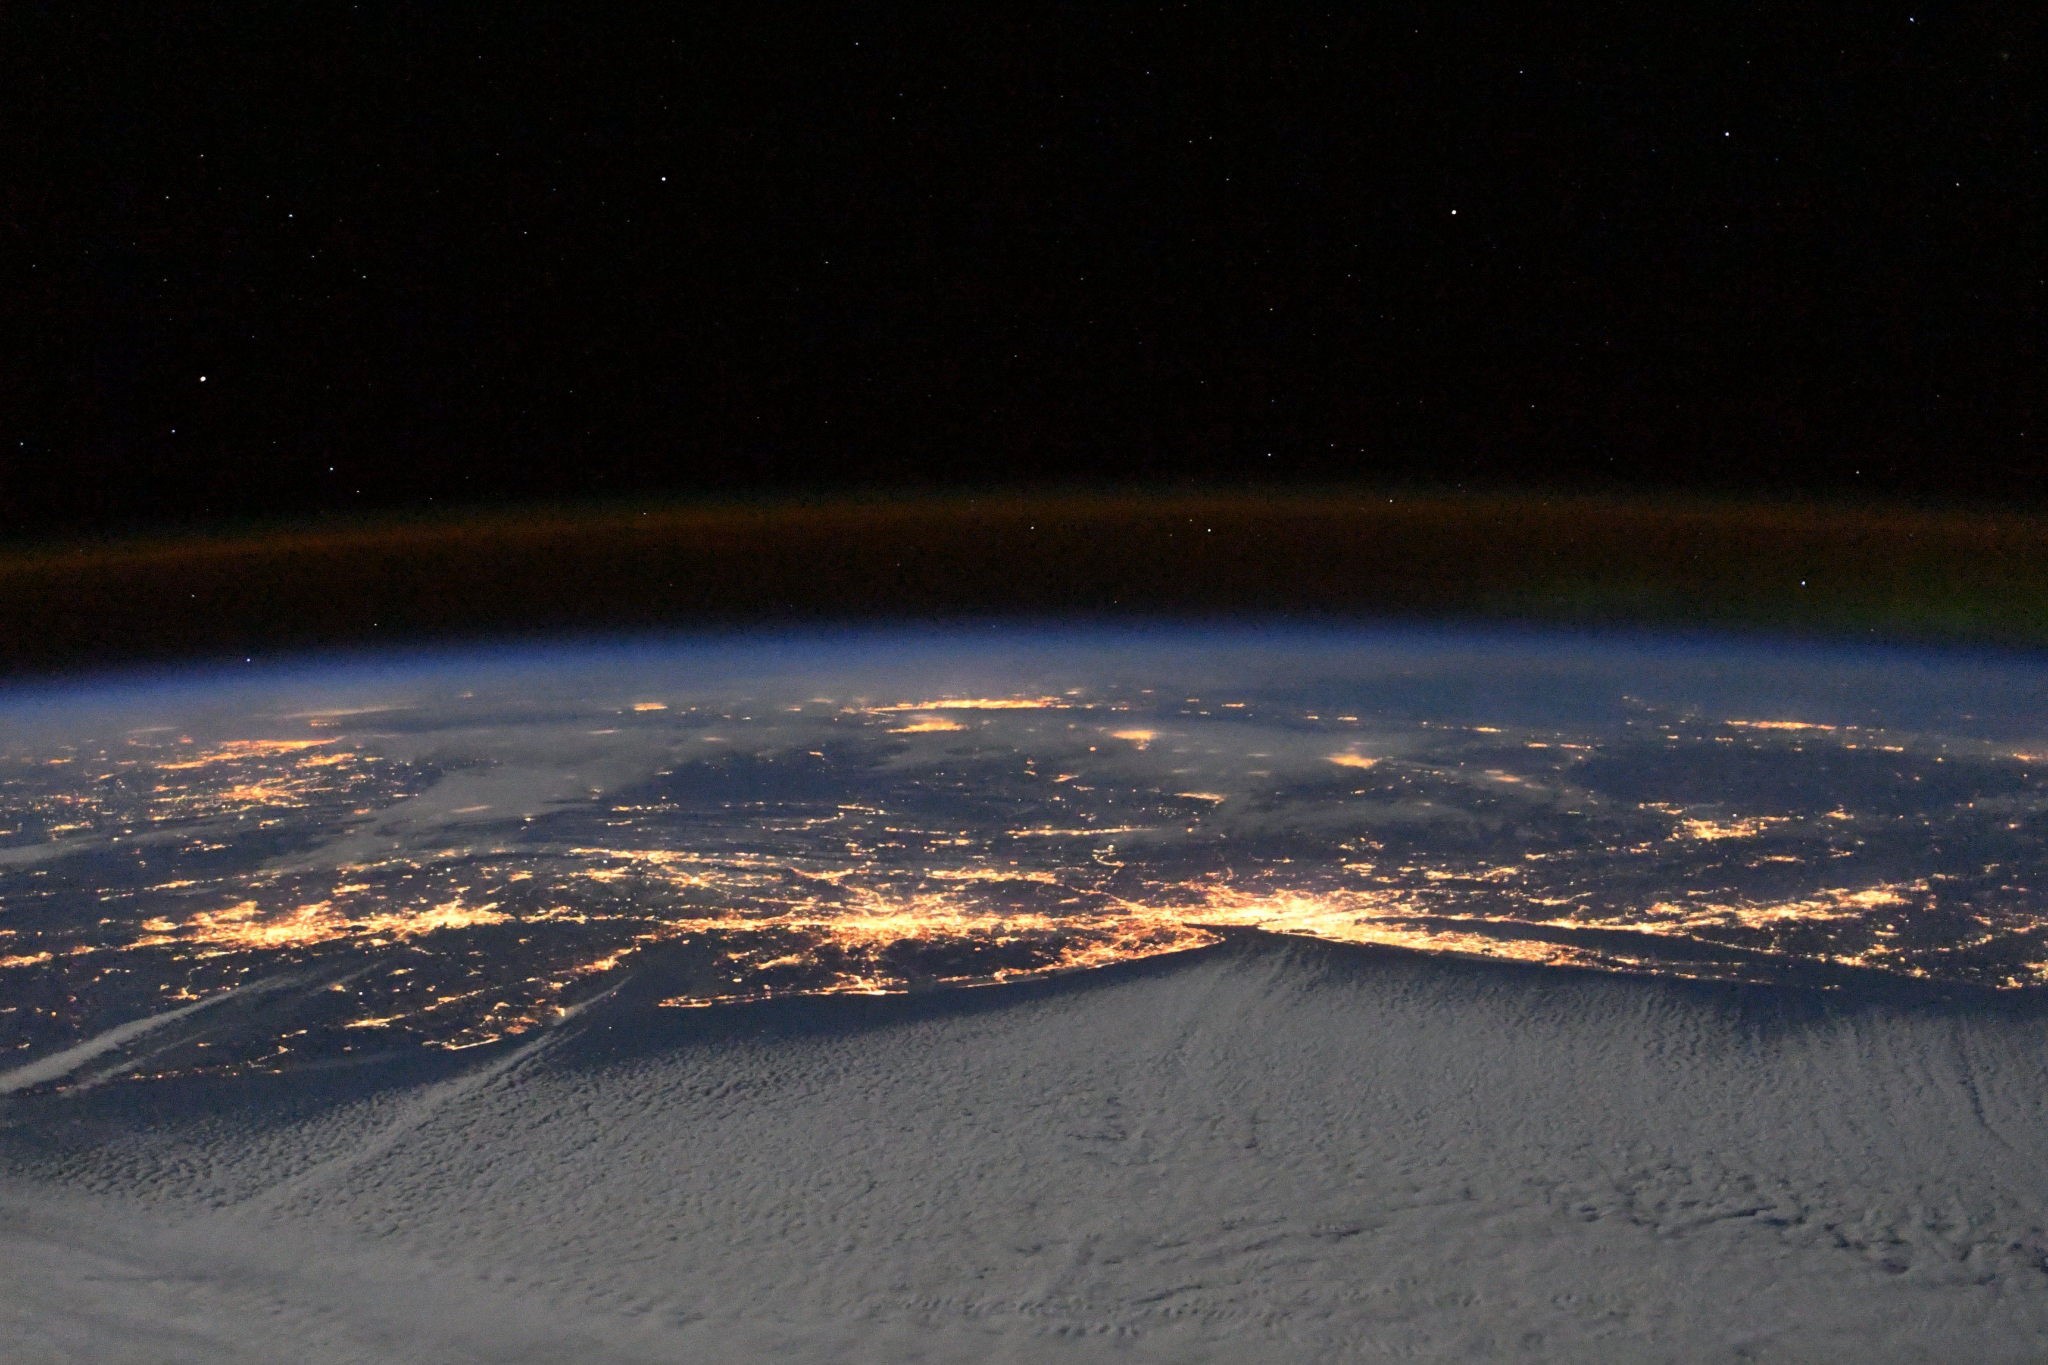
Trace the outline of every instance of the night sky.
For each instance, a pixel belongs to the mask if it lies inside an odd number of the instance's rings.
[[[2020,28],[1946,6],[1528,8],[1025,5],[1004,13],[875,5],[384,6],[265,2],[198,6],[12,5],[0,23],[0,78],[14,92],[0,242],[10,325],[0,330],[0,537],[16,539],[507,503],[1037,486],[1240,487],[1339,484],[1882,496],[2040,506],[2044,202],[2038,56]]]

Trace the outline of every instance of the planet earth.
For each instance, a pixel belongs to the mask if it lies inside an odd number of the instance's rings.
[[[21,683],[0,693],[0,1326],[22,1360],[1345,1359],[1392,1357],[2040,1359],[2048,1335],[2048,671],[2034,655],[1709,637],[1334,626],[1004,626],[558,641],[289,658]]]

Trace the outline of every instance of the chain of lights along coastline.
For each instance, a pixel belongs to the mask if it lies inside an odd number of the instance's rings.
[[[548,1027],[633,974],[648,973],[669,1008],[739,1007],[776,996],[975,988],[1213,946],[1231,934],[1268,933],[1647,975],[1844,983],[1909,979],[1976,991],[2048,985],[2048,899],[2039,887],[2048,749],[2040,671],[2030,660],[1768,647],[1749,642],[1217,629],[861,636],[857,647],[784,640],[674,641],[389,657],[348,667],[254,669],[242,678],[12,695],[0,771],[0,1085],[9,1089],[282,1069],[421,1046],[462,1051]],[[263,997],[261,1029],[178,1031],[145,1048],[124,1044],[231,995]]]

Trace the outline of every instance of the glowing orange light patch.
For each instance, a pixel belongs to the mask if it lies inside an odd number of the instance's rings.
[[[1832,725],[1794,721],[1776,720],[1728,720],[1723,723],[1728,727],[1772,731],[1814,731],[1831,732],[1839,728]]]
[[[1038,697],[980,698],[949,698],[871,707],[866,709],[875,713],[947,710],[1001,710],[1064,709],[1075,704],[1061,697],[1042,696]]]
[[[319,739],[285,740],[246,740],[228,741],[217,748],[192,759],[154,765],[162,771],[183,771],[203,768],[220,764],[298,753],[336,743],[337,739],[331,737]]]
[[[966,726],[959,721],[937,716],[924,716],[914,718],[904,725],[890,728],[890,733],[907,734],[949,732],[965,730]]]

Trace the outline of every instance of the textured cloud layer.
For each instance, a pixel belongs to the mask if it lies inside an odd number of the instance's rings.
[[[33,1359],[373,1359],[682,1358],[1123,1360],[1524,1356],[1581,1359],[2037,1358],[2048,1345],[2048,1245],[2039,1177],[2048,1157],[2048,1020],[2023,1002],[1947,1006],[1477,965],[1260,939],[1214,953],[1014,989],[894,1000],[830,999],[678,1015],[626,990],[486,1064],[412,1076],[361,1069],[196,1111],[166,1087],[19,1098],[8,1112],[0,1307]]]

